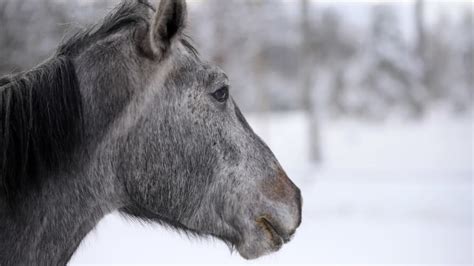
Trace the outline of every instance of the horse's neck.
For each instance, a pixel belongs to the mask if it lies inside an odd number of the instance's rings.
[[[24,198],[13,214],[0,209],[0,265],[54,265],[67,263],[70,258],[88,232],[92,230],[99,220],[114,209],[113,200],[109,199],[107,194],[101,189],[102,183],[96,184],[86,177],[74,176],[61,176],[48,179],[48,183],[41,187],[40,191]]]

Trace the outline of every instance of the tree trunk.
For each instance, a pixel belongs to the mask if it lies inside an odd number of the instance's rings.
[[[415,20],[417,35],[417,39],[416,50],[417,54],[421,57],[422,60],[424,60],[425,54],[426,40],[426,36],[424,28],[424,1],[422,0],[417,0],[415,6]]]
[[[426,34],[424,26],[424,0],[417,0],[415,4],[415,18],[416,40],[416,56],[420,59],[421,77],[421,84],[426,88],[424,89],[429,89],[429,75],[427,67],[427,51]]]
[[[319,125],[317,107],[315,101],[313,101],[313,95],[315,95],[313,83],[314,76],[316,72],[312,63],[310,40],[309,15],[309,6],[310,8],[309,0],[301,0],[301,45],[302,83],[303,106],[308,118],[309,124],[309,137],[308,141],[309,151],[309,157],[312,162],[320,162],[322,158],[320,148],[320,144]]]

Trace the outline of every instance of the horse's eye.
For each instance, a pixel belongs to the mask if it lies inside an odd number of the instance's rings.
[[[213,97],[219,102],[223,103],[227,101],[229,97],[229,87],[227,86],[225,86],[223,87],[212,94]]]

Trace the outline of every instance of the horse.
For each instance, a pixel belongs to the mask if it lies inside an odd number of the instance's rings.
[[[299,189],[288,177],[268,146],[254,133],[231,96],[231,87],[228,76],[218,67],[202,59],[185,32],[187,13],[186,0],[163,0],[155,4],[142,0],[125,0],[98,24],[74,34],[61,43],[51,58],[31,70],[0,78],[0,265],[62,265],[69,261],[84,238],[105,215],[116,212],[142,220],[167,226],[191,235],[218,238],[235,250],[245,259],[255,259],[278,250],[291,239],[301,222],[302,197]]]

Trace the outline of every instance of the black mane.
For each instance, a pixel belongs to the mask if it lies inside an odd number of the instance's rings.
[[[43,172],[57,167],[70,153],[80,139],[82,126],[82,104],[81,97],[73,63],[67,58],[59,56],[32,70],[14,77],[8,77],[0,79],[0,183],[1,190],[0,195],[10,198],[27,185],[38,180]]]

